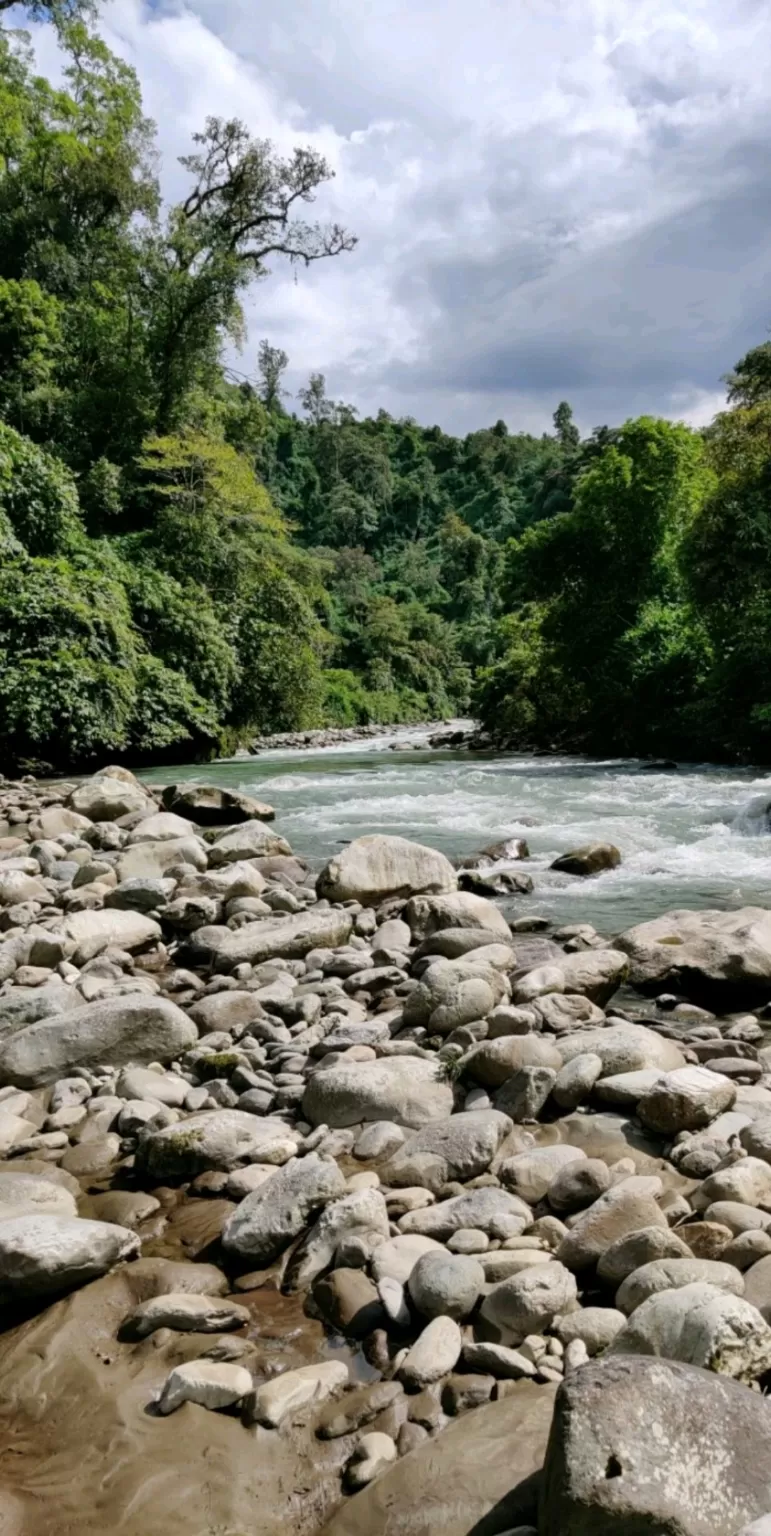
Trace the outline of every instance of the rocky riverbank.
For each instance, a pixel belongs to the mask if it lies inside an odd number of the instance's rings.
[[[402,738],[398,744],[403,749],[409,748],[411,735],[415,736],[414,746],[467,745],[476,728],[466,722],[439,721],[413,726],[369,723],[365,725],[345,727],[328,727],[299,732],[280,733],[256,738],[238,755],[251,756],[274,750],[316,750],[390,736],[398,732]]]
[[[676,912],[607,941],[586,924],[552,930],[542,917],[511,918],[439,852],[395,837],[360,837],[314,875],[273,824],[271,808],[236,792],[190,785],[152,791],[118,767],[77,785],[0,784],[0,1528],[5,1536],[290,1536],[503,1536],[632,1536],[768,1536],[771,1507],[771,1085],[771,913]],[[520,843],[510,848],[509,898],[528,869]],[[475,873],[485,889],[490,856]]]

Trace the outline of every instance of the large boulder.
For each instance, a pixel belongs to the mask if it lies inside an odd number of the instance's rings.
[[[364,905],[376,905],[389,896],[410,896],[417,893],[455,891],[458,877],[448,859],[438,851],[398,836],[374,834],[358,838],[332,857],[318,876],[317,895],[338,902],[357,900]]]
[[[201,826],[220,826],[231,827],[249,820],[273,820],[275,815],[273,808],[242,792],[209,785],[193,784],[172,784],[163,789],[162,800],[165,809],[186,820]]]
[[[529,1335],[542,1333],[551,1325],[557,1316],[572,1310],[577,1300],[577,1287],[574,1275],[561,1262],[553,1261],[528,1268],[492,1286],[481,1307],[481,1316],[496,1336],[496,1342],[517,1346]]]
[[[697,1283],[652,1294],[636,1308],[609,1348],[608,1354],[656,1355],[709,1369],[748,1383],[771,1369],[771,1328],[756,1308],[745,1299],[719,1290],[708,1284]]]
[[[454,1096],[451,1084],[441,1077],[435,1061],[420,1058],[396,1056],[373,1061],[344,1061],[315,1073],[307,1085],[302,1103],[303,1116],[313,1125],[325,1124],[334,1128],[346,1127],[365,1121],[387,1120],[415,1129],[433,1121],[444,1120],[452,1113]]]
[[[140,1239],[128,1229],[103,1222],[86,1220],[67,1215],[26,1212],[0,1221],[0,1303],[35,1296],[63,1294],[103,1274],[119,1261],[135,1256],[140,1250]]]
[[[128,837],[128,846],[148,841],[168,841],[188,837],[191,831],[190,824],[182,818],[168,812],[162,811],[143,818],[131,828]]]
[[[558,1070],[562,1063],[559,1047],[554,1043],[534,1033],[522,1035],[508,1035],[484,1041],[469,1052],[464,1061],[464,1072],[469,1078],[487,1088],[498,1088],[511,1076],[527,1066],[546,1067]]]
[[[258,819],[252,819],[230,830],[224,830],[216,835],[209,851],[210,867],[215,868],[237,861],[277,854],[291,855],[292,850],[288,842]]]
[[[407,904],[402,914],[403,920],[409,925],[414,941],[419,942],[444,929],[483,929],[492,934],[500,935],[501,940],[511,943],[511,932],[503,914],[493,902],[484,897],[470,893],[454,891],[447,895],[415,896]]]
[[[637,1104],[637,1114],[643,1124],[664,1135],[673,1135],[683,1131],[695,1131],[706,1126],[724,1111],[731,1108],[736,1098],[736,1086],[729,1078],[701,1066],[686,1066],[664,1075],[642,1095]]]
[[[745,1281],[741,1273],[734,1265],[724,1262],[682,1257],[651,1260],[629,1273],[617,1291],[615,1299],[616,1305],[623,1313],[630,1315],[650,1297],[661,1292],[679,1289],[696,1284],[706,1284],[716,1290],[739,1296],[745,1295]],[[751,1295],[746,1298],[760,1309],[757,1299]]]
[[[732,1006],[753,1005],[771,998],[771,911],[747,906],[736,911],[701,911],[677,910],[631,928],[614,941],[630,958],[629,980],[642,991],[681,991],[696,1000],[727,1011]]]
[[[149,1129],[141,1136],[137,1151],[137,1168],[156,1181],[189,1179],[208,1171],[227,1171],[252,1162],[282,1165],[297,1153],[299,1136],[281,1120],[262,1117],[234,1109],[199,1111],[176,1124]]]
[[[207,855],[203,845],[198,838],[189,833],[185,837],[162,840],[147,840],[133,844],[122,852],[117,862],[117,875],[120,883],[133,879],[156,880],[162,878],[168,870],[181,865],[189,865],[198,870],[205,870],[207,865]]]
[[[223,1247],[229,1252],[257,1265],[270,1263],[303,1231],[311,1215],[332,1200],[339,1200],[345,1193],[345,1181],[335,1162],[322,1160],[315,1154],[308,1155],[281,1169],[264,1184],[246,1197],[226,1222],[222,1235]]]
[[[578,994],[599,1005],[605,1005],[624,980],[628,967],[626,960],[616,949],[593,949],[564,956],[560,964],[565,980],[564,992]]]
[[[535,1474],[540,1473],[551,1422],[555,1388],[520,1381],[505,1398],[463,1414],[360,1492],[342,1504],[321,1536],[370,1536],[391,1531],[410,1536],[469,1536],[472,1531],[482,1536],[523,1526],[535,1516]]]
[[[685,1059],[675,1043],[642,1026],[620,1021],[604,1027],[577,1030],[559,1038],[556,1044],[562,1063],[569,1062],[579,1055],[591,1053],[600,1057],[603,1067],[603,1077],[654,1067],[664,1072],[672,1071],[685,1065]]]
[[[65,917],[62,924],[62,932],[74,949],[80,964],[84,964],[107,948],[114,947],[131,952],[142,949],[158,941],[162,935],[162,930],[156,921],[135,910],[99,909],[72,913]]]
[[[463,1112],[431,1125],[411,1135],[379,1170],[382,1182],[388,1186],[404,1187],[420,1186],[437,1194],[447,1182],[454,1180],[467,1181],[487,1171],[501,1144],[512,1128],[512,1123],[508,1116],[495,1110]]]
[[[516,1196],[496,1187],[481,1187],[424,1208],[408,1212],[399,1220],[399,1230],[405,1234],[417,1234],[445,1242],[455,1231],[472,1229],[481,1231],[494,1238],[503,1238],[521,1233],[532,1221],[532,1213],[527,1204]]]
[[[255,921],[234,931],[224,926],[199,928],[192,937],[196,958],[221,970],[229,970],[242,963],[258,964],[273,958],[302,958],[314,948],[334,948],[345,944],[352,930],[352,918],[349,912],[332,908],[316,908],[306,912]]]
[[[169,1062],[191,1048],[198,1038],[196,1027],[181,1009],[167,999],[139,993],[97,1001],[63,1014],[40,1020],[7,1039],[0,1049],[0,1083],[32,1088],[54,1082],[79,1068],[91,1068],[105,1064],[120,1066],[132,1063]]]
[[[667,1360],[628,1357],[592,1362],[568,1376],[558,1393],[543,1477],[539,1529],[543,1536],[680,1536],[734,1536],[743,1524],[771,1508],[771,1409],[765,1400],[734,1382],[699,1369]]]
[[[155,803],[133,776],[125,779],[105,774],[97,774],[76,786],[68,798],[68,806],[75,812],[92,822],[115,821],[124,816],[137,813],[148,815],[155,811]]]

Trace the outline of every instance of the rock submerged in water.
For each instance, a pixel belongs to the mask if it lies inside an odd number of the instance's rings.
[[[617,868],[621,862],[620,851],[611,843],[593,843],[563,854],[553,861],[550,868],[558,872],[580,877],[586,877]]]

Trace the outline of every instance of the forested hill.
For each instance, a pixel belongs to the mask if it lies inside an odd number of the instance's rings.
[[[54,19],[69,62],[62,88],[40,77],[23,35],[0,30],[0,768],[84,766],[107,757],[141,761],[212,756],[263,733],[319,725],[432,718],[472,707],[498,739],[513,746],[771,758],[771,345],[763,344],[741,362],[729,382],[730,407],[704,434],[648,417],[580,439],[567,403],[556,406],[552,431],[536,438],[502,422],[461,439],[381,412],[360,421],[351,406],[329,399],[320,374],[293,400],[284,390],[287,359],[276,347],[244,338],[242,303],[247,287],[278,261],[343,260],[356,241],[344,228],[307,219],[331,172],[316,152],[299,148],[286,160],[235,122],[207,121],[183,161],[189,186],[178,206],[162,206],[152,125],[144,116],[136,76],[98,38],[89,4],[43,0],[33,9]],[[237,372],[226,365],[241,341]]]

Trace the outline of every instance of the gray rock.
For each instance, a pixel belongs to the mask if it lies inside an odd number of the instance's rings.
[[[482,929],[500,936],[504,942],[511,943],[511,933],[505,918],[499,908],[485,897],[471,893],[454,891],[446,895],[414,896],[406,905],[401,915],[403,920],[409,925],[414,941],[422,942],[430,936],[444,929]]]
[[[513,1075],[526,1066],[543,1066],[559,1070],[561,1059],[557,1045],[535,1033],[526,1035],[506,1036],[484,1041],[472,1049],[465,1058],[464,1067],[466,1076],[486,1088],[499,1088]]]
[[[320,1404],[340,1393],[348,1382],[348,1367],[344,1362],[333,1360],[289,1370],[265,1382],[257,1388],[254,1415],[257,1422],[269,1428],[277,1428],[293,1414],[312,1404]]]
[[[218,1109],[194,1113],[178,1124],[147,1130],[142,1134],[137,1150],[137,1167],[143,1173],[156,1180],[189,1179],[208,1171],[228,1171],[246,1163],[258,1162],[282,1165],[297,1153],[299,1137],[284,1121],[258,1117],[233,1109]]]
[[[498,1379],[519,1380],[536,1376],[536,1367],[530,1359],[520,1352],[507,1346],[490,1342],[480,1341],[464,1344],[462,1354],[464,1364],[472,1371],[487,1372]]]
[[[201,827],[220,826],[231,827],[253,819],[272,820],[275,814],[273,808],[240,791],[208,785],[188,784],[172,784],[165,788],[162,795],[162,804],[178,818],[183,818]]]
[[[284,838],[265,826],[263,821],[256,819],[245,822],[232,829],[225,829],[215,835],[209,850],[209,864],[212,869],[238,861],[278,854],[291,855],[291,848]]]
[[[396,1281],[404,1287],[414,1266],[422,1255],[429,1252],[443,1252],[442,1245],[432,1238],[416,1234],[401,1234],[378,1246],[372,1257],[372,1269],[373,1275],[378,1284],[387,1279]]]
[[[450,1034],[453,1030],[486,1017],[508,992],[508,983],[499,969],[472,956],[454,960],[438,959],[424,972],[418,985],[405,1001],[404,1021],[407,1026],[425,1025],[432,1034]]]
[[[625,1312],[609,1307],[584,1307],[555,1320],[553,1327],[554,1334],[566,1347],[575,1341],[582,1341],[590,1357],[602,1353],[626,1324]]]
[[[455,1367],[461,1354],[462,1338],[460,1327],[455,1320],[447,1316],[438,1316],[429,1322],[409,1351],[399,1369],[399,1376],[404,1383],[412,1388],[419,1389],[439,1380]]]
[[[155,1103],[180,1108],[184,1103],[190,1087],[189,1083],[183,1078],[173,1073],[154,1072],[141,1067],[124,1068],[119,1075],[116,1086],[116,1095],[127,1100],[148,1100]]]
[[[558,1072],[553,1091],[554,1100],[562,1109],[569,1110],[576,1108],[587,1100],[596,1082],[604,1072],[602,1058],[593,1052],[585,1051],[564,1064]]]
[[[485,1285],[485,1272],[475,1258],[438,1252],[428,1252],[419,1258],[409,1276],[408,1285],[409,1294],[419,1313],[428,1318],[447,1316],[458,1319],[468,1316],[473,1309]]]
[[[771,912],[761,908],[747,907],[734,911],[702,911],[676,910],[627,930],[616,942],[630,957],[630,981],[640,989],[684,993],[698,1002],[724,1009],[766,1001],[771,993]]]
[[[122,817],[134,813],[150,814],[155,808],[154,802],[133,776],[119,779],[110,775],[97,774],[77,786],[69,796],[68,805],[71,810],[91,822],[116,821]],[[46,825],[51,826],[50,812]],[[49,832],[43,835],[54,835]]]
[[[141,913],[125,910],[101,909],[70,913],[63,919],[62,932],[75,950],[79,964],[83,964],[109,947],[130,951],[141,949],[161,939],[161,929],[158,923]]]
[[[732,1381],[671,1361],[629,1357],[591,1362],[568,1378],[558,1394],[542,1485],[539,1530],[566,1536],[620,1536],[621,1532],[655,1533],[659,1536],[734,1536],[742,1523],[755,1518],[771,1507],[771,1410],[765,1401]]]
[[[612,1243],[634,1231],[653,1226],[668,1229],[666,1218],[650,1193],[650,1181],[646,1178],[632,1177],[613,1187],[579,1215],[569,1233],[562,1241],[557,1251],[557,1258],[572,1270],[579,1272],[595,1265]]]
[[[771,1212],[771,1166],[760,1159],[748,1156],[740,1161],[719,1170],[705,1179],[699,1188],[694,1191],[690,1201],[695,1209],[701,1211],[718,1202],[734,1202]]]
[[[244,963],[258,964],[273,958],[297,959],[303,957],[315,947],[338,947],[346,942],[352,930],[351,914],[338,908],[317,908],[294,915],[260,919],[235,930],[220,926],[197,929],[191,940],[195,956],[204,963],[212,963],[216,968],[227,970]]]
[[[105,1273],[121,1260],[133,1257],[139,1252],[140,1242],[136,1234],[122,1227],[56,1214],[26,1214],[0,1220],[0,1298],[6,1301],[34,1296],[61,1295]]]
[[[355,899],[367,906],[376,905],[389,896],[410,896],[418,893],[455,891],[458,877],[448,859],[438,851],[401,837],[375,834],[355,839],[329,861],[317,879],[317,895],[338,902]]]
[[[532,1213],[527,1205],[515,1196],[499,1188],[489,1187],[474,1190],[422,1209],[411,1211],[400,1219],[399,1228],[402,1233],[429,1236],[443,1241],[460,1229],[474,1228],[484,1232],[489,1236],[503,1238],[524,1230],[532,1220]]]
[[[74,1195],[64,1187],[59,1186],[43,1175],[26,1172],[0,1172],[0,1208],[24,1207],[28,1214],[38,1208],[41,1212],[54,1213],[73,1217],[77,1216],[77,1204]]]
[[[240,1402],[249,1395],[252,1389],[252,1377],[246,1367],[227,1362],[199,1359],[175,1367],[167,1378],[157,1403],[157,1412],[164,1416],[174,1412],[185,1403],[190,1402],[213,1411],[229,1408]]]
[[[606,1249],[600,1258],[597,1267],[598,1277],[610,1285],[619,1286],[627,1277],[645,1265],[664,1259],[676,1258],[690,1260],[692,1251],[673,1230],[655,1226],[637,1230],[620,1237]]]
[[[585,1154],[578,1149],[560,1144],[549,1146],[535,1147],[502,1162],[498,1171],[500,1179],[505,1186],[527,1203],[533,1205],[543,1199],[555,1179],[563,1170],[586,1161]]]
[[[375,1121],[364,1128],[354,1144],[353,1155],[362,1160],[374,1160],[387,1156],[392,1159],[397,1150],[403,1146],[405,1141],[405,1133],[402,1127],[391,1121]]]
[[[627,1275],[616,1294],[616,1306],[629,1316],[652,1295],[697,1284],[706,1284],[727,1294],[742,1296],[745,1292],[744,1278],[735,1267],[723,1261],[702,1260],[694,1258],[677,1257],[656,1260],[646,1263]]]
[[[608,1356],[630,1354],[659,1356],[708,1369],[748,1383],[771,1368],[771,1328],[757,1309],[744,1299],[723,1292],[701,1282],[674,1290],[668,1290],[650,1296],[636,1308],[609,1348]]]
[[[557,1072],[551,1067],[526,1065],[509,1077],[496,1094],[495,1103],[497,1108],[510,1116],[514,1123],[523,1124],[536,1122],[555,1085]]]
[[[382,1182],[386,1185],[400,1187],[420,1185],[438,1194],[445,1184],[453,1180],[466,1181],[487,1171],[500,1146],[513,1126],[508,1116],[495,1110],[463,1112],[428,1126],[408,1137],[404,1144],[379,1170]]]
[[[746,1299],[752,1303],[761,1313],[767,1321],[771,1321],[771,1263],[768,1258],[762,1258],[744,1274],[744,1292]]]
[[[311,1153],[282,1169],[259,1188],[245,1198],[225,1224],[222,1235],[223,1248],[241,1257],[263,1264],[272,1261],[303,1231],[311,1214],[345,1194],[345,1181],[335,1162],[321,1160],[315,1153]]]
[[[0,1047],[0,1082],[29,1088],[51,1083],[78,1068],[93,1068],[102,1064],[119,1065],[155,1061],[170,1061],[191,1047],[198,1037],[195,1027],[181,1009],[167,999],[140,994],[135,994],[93,1002],[62,1015],[44,1019],[19,1032]]]
[[[685,1131],[695,1131],[707,1125],[723,1112],[731,1108],[736,1098],[736,1085],[727,1078],[704,1067],[686,1066],[662,1076],[657,1083],[644,1093],[637,1105],[637,1114],[644,1124],[662,1134],[670,1135]]]
[[[577,1056],[589,1053],[599,1056],[603,1067],[602,1077],[654,1067],[666,1072],[685,1066],[684,1058],[678,1047],[671,1041],[640,1025],[612,1022],[606,1027],[577,1030],[556,1040],[562,1064],[570,1062]]]
[[[621,862],[621,856],[618,849],[612,843],[595,842],[570,851],[560,856],[552,862],[551,868],[558,872],[580,877],[592,876],[619,866]]]
[[[345,1062],[317,1072],[308,1082],[302,1105],[304,1117],[313,1125],[325,1124],[335,1128],[350,1126],[366,1121],[390,1120],[411,1128],[417,1128],[438,1120],[444,1120],[452,1113],[453,1093],[451,1085],[439,1075],[435,1062],[419,1058],[395,1056],[387,1059],[363,1062]]]
[[[289,1294],[306,1289],[332,1264],[338,1245],[344,1240],[356,1235],[368,1239],[374,1236],[381,1240],[389,1236],[389,1220],[384,1196],[376,1188],[360,1188],[352,1191],[326,1205],[312,1228],[292,1255],[283,1278],[283,1289]],[[269,1187],[275,1187],[274,1179]]]
[[[207,857],[204,845],[189,833],[187,837],[158,842],[151,841],[135,844],[121,853],[116,868],[119,884],[125,884],[131,880],[143,880],[158,881],[164,878],[167,871],[183,864],[199,871],[206,869]]]
[[[131,910],[143,913],[151,913],[164,908],[174,894],[175,884],[173,880],[159,876],[155,878],[132,876],[122,881],[115,887],[107,892],[105,899],[105,908]]]
[[[577,1299],[577,1287],[574,1275],[559,1262],[548,1262],[526,1270],[494,1285],[481,1305],[481,1317],[497,1333],[500,1343],[520,1345],[528,1335],[541,1333],[553,1323],[555,1317],[572,1307]]]
[[[124,1334],[134,1340],[148,1337],[162,1327],[179,1332],[210,1333],[240,1328],[249,1322],[251,1314],[247,1308],[229,1299],[201,1296],[184,1292],[159,1295],[140,1303],[124,1324]]]
[[[612,1186],[612,1177],[606,1163],[600,1159],[588,1158],[584,1155],[579,1161],[573,1161],[562,1166],[551,1181],[546,1192],[547,1199],[552,1209],[559,1213],[574,1213],[591,1205]]]

